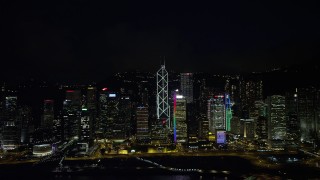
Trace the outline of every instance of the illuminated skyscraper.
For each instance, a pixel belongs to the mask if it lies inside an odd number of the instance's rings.
[[[225,111],[224,96],[222,95],[216,95],[208,101],[208,115],[209,127],[209,131],[213,134],[215,134],[217,129],[221,129],[219,130],[225,129]]]
[[[6,96],[5,99],[4,104],[4,108],[1,114],[0,121],[1,125],[0,128],[0,141],[2,148],[6,150],[11,149],[15,149],[18,145],[20,141],[20,135],[19,130],[17,124],[17,97],[15,96]]]
[[[193,103],[193,74],[191,73],[182,73],[180,74],[181,78],[181,86],[180,88],[182,92],[182,94],[186,99],[187,103]]]
[[[92,132],[94,135],[97,131],[98,133],[98,124],[99,122],[97,116],[97,88],[95,87],[90,86],[88,87],[87,88],[86,100],[86,104],[85,108],[87,108],[90,119],[92,122],[91,129],[92,127]]]
[[[186,112],[187,102],[186,100],[183,95],[175,94],[174,101],[174,124],[174,142],[177,143],[186,143],[187,141],[187,116]]]
[[[62,123],[64,131],[63,132],[63,136],[64,140],[69,140],[76,136],[79,137],[80,133],[81,112],[80,107],[78,107],[73,105],[71,100],[64,100],[63,105],[63,110],[61,115],[62,117]],[[57,117],[60,118],[61,118],[61,117]]]
[[[120,138],[116,136],[118,136],[118,132],[122,130],[115,128],[115,125],[119,119],[119,99],[118,94],[112,92],[108,92],[107,95],[107,99],[106,124],[106,132],[105,134],[106,138]]]
[[[82,104],[81,100],[82,98],[81,91],[77,89],[78,90],[67,90],[66,93],[66,100],[70,100],[72,108],[75,110],[78,109],[76,110],[81,110],[81,106]]]
[[[92,119],[90,117],[89,113],[87,109],[82,109],[81,115],[80,128],[80,135],[79,139],[84,142],[89,143],[90,139],[93,138],[92,133]]]
[[[225,94],[225,129],[227,132],[231,131],[231,126],[232,112],[231,108],[232,104],[231,103],[230,96],[229,94]]]
[[[287,130],[287,139],[288,141],[292,141],[292,143],[298,144],[298,143],[300,140],[301,135],[300,134],[300,123],[298,119],[298,93],[296,88],[295,91],[287,92],[286,95],[286,112]]]
[[[117,131],[116,135],[115,136],[121,139],[129,138],[131,134],[132,131],[131,130],[132,125],[131,122],[131,114],[132,116],[131,109],[132,105],[130,96],[126,95],[121,95],[120,99],[119,100],[119,104],[118,109],[119,107],[118,118],[116,122],[115,120],[115,128]]]
[[[52,130],[53,126],[54,116],[54,101],[52,100],[44,100],[44,105],[43,118],[41,123],[41,127],[44,129]]]
[[[240,93],[241,109],[249,112],[253,109],[254,109],[255,103],[256,101],[260,101],[263,100],[263,83],[262,81],[246,80],[241,80],[240,83]],[[242,117],[241,118],[245,119],[248,117]]]
[[[271,140],[286,140],[286,124],[285,105],[285,98],[284,96],[276,95],[272,95],[274,96],[270,96],[267,98],[268,108],[268,139]]]
[[[301,141],[307,141],[311,142],[312,141],[311,132],[316,130],[318,125],[317,121],[316,121],[318,117],[316,117],[317,107],[319,99],[317,99],[317,94],[315,88],[301,88],[297,89],[297,95],[298,105],[297,103],[298,109],[298,113],[297,115],[300,122],[301,137]]]
[[[108,97],[108,88],[103,88],[99,93],[99,104],[98,108],[99,112],[98,121],[96,129],[97,133],[100,133],[103,139],[105,132],[106,134],[107,120],[107,109],[108,105],[107,101]]]
[[[161,67],[157,72],[156,78],[157,82],[157,97],[156,101],[157,107],[157,119],[161,121],[161,123],[165,124],[166,127],[170,127],[171,126],[170,121],[170,107],[168,101],[168,95],[169,97],[168,90],[168,73],[165,68],[165,65],[161,65]]]
[[[25,144],[29,142],[29,124],[32,119],[32,115],[31,108],[30,108],[26,106],[19,108],[18,112],[17,123],[20,136],[20,143]]]
[[[203,78],[202,82],[200,95],[199,110],[200,108],[199,125],[199,135],[200,139],[204,139],[205,141],[208,137],[209,129],[209,117],[211,116],[210,111],[210,105],[211,103],[210,98],[214,96],[215,92],[215,90],[210,88],[207,88],[205,84],[205,80]]]
[[[256,121],[256,131],[257,139],[262,141],[266,142],[268,138],[268,121],[266,117],[264,116],[259,116]]]
[[[148,107],[146,106],[138,106],[136,109],[136,120],[137,126],[136,131],[136,135],[138,142],[142,143],[146,142],[150,139],[149,128],[148,120],[149,116],[148,111]]]
[[[96,92],[97,94],[96,90],[97,91],[96,87],[88,87],[87,90],[87,109],[91,111],[94,110],[98,109],[97,108],[97,101]]]
[[[215,132],[218,128],[220,130],[231,131],[231,126],[232,112],[230,98],[229,94],[222,95],[220,94],[221,95],[216,95],[212,98],[208,100],[208,115],[207,115],[209,123],[209,131],[213,134],[215,134]]]
[[[63,131],[64,138],[65,140],[69,140],[75,136],[79,137],[81,132],[81,126],[80,128],[81,122],[81,116],[82,112],[81,108],[82,104],[81,100],[82,96],[80,90],[67,90],[66,93],[66,98],[63,103],[63,110],[62,115],[63,119],[62,124],[64,128],[64,133]]]

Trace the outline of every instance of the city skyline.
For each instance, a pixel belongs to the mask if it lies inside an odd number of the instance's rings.
[[[44,84],[19,85],[12,89],[2,85],[0,95],[0,166],[7,168],[9,163],[14,165],[17,172],[22,164],[26,175],[36,168],[43,168],[42,174],[66,172],[85,172],[91,175],[98,173],[116,173],[120,161],[121,173],[127,170],[140,171],[144,166],[139,162],[146,162],[149,173],[151,164],[156,166],[151,169],[158,168],[174,172],[202,173],[218,173],[222,167],[223,172],[245,174],[253,172],[252,167],[262,171],[274,169],[268,175],[295,177],[302,174],[291,171],[292,167],[313,171],[312,176],[317,176],[320,147],[319,132],[320,127],[319,116],[320,112],[319,105],[320,93],[319,88],[311,87],[288,88],[278,87],[274,88],[287,91],[284,96],[278,95],[264,96],[264,81],[257,76],[249,77],[222,75],[212,75],[197,73],[172,73],[169,79],[165,66],[161,65],[160,69],[154,74],[137,72],[133,73],[117,73],[113,79],[119,84],[110,86],[56,84],[52,86]],[[217,165],[196,164],[203,158],[220,159],[214,160]],[[185,163],[166,164],[172,160],[177,161],[181,160]],[[239,171],[239,164],[242,168],[246,162],[246,172]],[[2,169],[5,175],[10,175],[12,171]],[[270,73],[280,77],[279,72],[275,71]],[[27,105],[27,101],[33,102],[35,106]],[[53,97],[47,97],[50,90]],[[236,163],[229,162],[234,159]],[[286,70],[281,74],[287,74]]]
[[[231,4],[220,2],[208,4],[176,4],[141,4],[135,3],[127,4],[80,1],[70,1],[62,3],[36,2],[18,2],[9,1],[2,2],[1,9],[2,14],[1,45],[3,52],[0,58],[8,64],[0,74],[3,78],[12,80],[31,77],[41,77],[56,80],[79,81],[85,82],[102,80],[104,76],[108,76],[119,71],[137,70],[155,72],[165,56],[168,69],[179,72],[238,73],[257,71],[265,71],[276,67],[306,64],[319,59],[319,26],[316,22],[319,17],[319,12],[315,10],[316,4],[310,3],[292,3],[280,2],[276,4],[269,2],[252,2],[248,3],[232,2]]]
[[[0,57],[2,64],[0,72],[0,179],[27,179],[31,178],[52,179],[70,178],[75,179],[129,179],[177,179],[303,179],[320,177],[320,82],[318,78],[320,70],[320,26],[318,22],[320,15],[317,2],[297,2],[283,1],[275,2],[213,1],[208,3],[200,2],[129,2],[76,0],[62,1],[8,1],[0,1]]]

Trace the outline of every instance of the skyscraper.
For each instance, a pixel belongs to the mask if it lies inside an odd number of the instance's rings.
[[[80,128],[81,118],[81,108],[82,104],[81,100],[82,96],[80,90],[76,89],[77,90],[66,90],[66,98],[63,103],[63,113],[62,111],[63,118],[63,122],[64,132],[63,132],[65,140],[69,140],[75,136],[79,137],[81,132]]]
[[[149,119],[148,108],[147,106],[138,106],[136,109],[136,124],[137,122],[136,131],[136,136],[139,143],[143,143],[147,142],[150,138],[149,130],[148,117]]]
[[[103,88],[99,93],[99,102],[98,109],[99,113],[98,116],[98,120],[96,129],[96,133],[100,134],[102,137],[103,138],[106,132],[107,122],[107,111],[108,105],[107,101],[108,97],[108,88]]]
[[[88,87],[87,87],[86,104],[85,108],[86,107],[88,111],[92,125],[91,126],[93,135],[98,129],[98,123],[99,123],[97,119],[97,88],[95,87],[90,86]]]
[[[41,128],[45,129],[52,130],[53,126],[54,116],[54,101],[50,99],[46,100],[44,100],[44,105],[43,118],[41,124]]]
[[[29,124],[32,119],[32,115],[31,108],[26,106],[19,108],[18,112],[17,123],[20,136],[20,143],[24,144],[29,142]]]
[[[181,82],[180,88],[182,92],[182,94],[186,99],[187,103],[193,103],[193,74],[191,73],[182,73],[180,74]]]
[[[285,98],[284,96],[276,95],[272,95],[274,96],[270,96],[267,98],[268,108],[268,139],[271,140],[286,140],[286,125],[285,106]]]
[[[94,110],[98,109],[97,108],[97,101],[96,92],[97,94],[96,90],[97,91],[96,87],[88,87],[87,90],[87,109],[91,111]]]
[[[15,149],[18,145],[20,141],[20,132],[17,125],[17,96],[6,96],[5,99],[4,104],[4,108],[0,118],[1,128],[0,133],[1,131],[0,138],[0,142],[3,149]]]
[[[291,143],[297,144],[300,140],[301,135],[300,134],[300,123],[298,117],[298,98],[297,89],[293,90],[295,91],[287,92],[286,95],[286,112],[287,130],[287,140],[293,142]]]
[[[311,142],[312,137],[310,136],[312,131],[315,131],[316,129],[317,124],[316,119],[316,112],[317,106],[316,108],[317,103],[316,92],[315,88],[301,88],[297,89],[298,110],[298,119],[300,122],[301,137],[301,141],[307,141]]]
[[[89,113],[87,109],[82,109],[81,115],[80,128],[80,135],[79,139],[84,142],[87,143],[89,143],[90,139],[92,139],[93,138],[92,133],[92,119],[90,117]]]
[[[116,128],[116,124],[119,119],[119,99],[118,94],[112,92],[108,92],[107,95],[107,101],[106,122],[106,132],[105,134],[106,138],[120,138],[116,136],[118,136],[118,132],[122,130],[120,129],[118,129],[119,127]]]
[[[231,103],[229,94],[225,94],[221,95],[223,94],[216,95],[209,99],[208,102],[208,107],[207,105],[208,110],[207,115],[209,123],[209,131],[214,134],[217,129],[221,130],[230,131],[231,131],[231,126],[232,112],[231,108],[232,104]]]
[[[165,68],[165,65],[161,65],[161,67],[157,72],[156,78],[157,82],[157,98],[156,102],[157,106],[157,119],[161,121],[166,127],[171,127],[170,120],[170,108],[168,100],[169,96],[168,91],[168,73]]]
[[[230,98],[230,95],[226,93],[225,96],[225,130],[229,132],[230,130],[231,132],[231,127],[232,111],[231,106],[232,106]]]
[[[126,95],[121,95],[120,99],[119,100],[119,112],[118,119],[115,123],[115,129],[117,129],[118,130],[117,135],[117,137],[122,139],[129,138],[131,134],[132,131],[131,130],[132,125],[131,122],[131,118],[132,112],[131,114],[132,106],[131,100],[130,96]]]
[[[187,114],[186,113],[187,101],[183,95],[175,94],[174,105],[174,142],[177,143],[186,143],[187,141],[187,117],[186,119]]]
[[[254,108],[255,104],[255,101],[263,100],[263,82],[259,80],[241,80],[240,83],[240,96],[241,106],[241,110],[250,111]],[[240,117],[245,119],[247,117]]]

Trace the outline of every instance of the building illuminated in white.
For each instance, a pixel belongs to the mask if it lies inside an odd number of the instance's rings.
[[[176,142],[181,143],[185,143],[187,140],[187,112],[186,114],[187,101],[185,97],[181,95],[176,94],[174,108],[174,126],[176,129],[175,133],[176,132],[174,136],[176,137]]]
[[[285,98],[284,96],[276,95],[272,95],[274,96],[270,96],[267,98],[268,110],[268,139],[271,140],[285,140],[286,138],[286,123]]]

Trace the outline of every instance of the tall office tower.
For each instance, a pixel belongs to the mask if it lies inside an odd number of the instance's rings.
[[[5,110],[11,114],[15,112],[17,109],[17,97],[15,96],[9,96],[5,97]]]
[[[259,100],[260,101],[255,101],[254,105],[253,107],[249,109],[248,113],[249,119],[253,119],[254,123],[254,127],[255,133],[254,131],[255,137],[258,137],[256,130],[258,129],[258,118],[262,117],[266,118],[267,116],[266,112],[267,110],[267,103],[266,105],[263,101]],[[261,128],[260,126],[259,128]]]
[[[249,118],[256,120],[258,120],[256,119],[260,116],[259,112],[260,114],[260,107],[265,103],[262,101],[255,101],[254,105],[251,109],[250,108],[248,112],[249,114]]]
[[[55,139],[55,140],[60,141],[64,140],[64,122],[63,115],[62,111],[59,111],[55,117],[53,121],[53,128],[52,132]]]
[[[208,105],[208,102],[212,102],[207,100],[210,100],[210,97],[213,97],[217,90],[210,88],[206,87],[205,81],[203,78],[201,86],[200,95],[199,110],[200,108],[199,117],[199,138],[202,139],[208,139],[209,127],[209,121],[210,113],[209,115],[210,109],[210,105]]]
[[[76,89],[77,90],[66,90],[66,98],[63,103],[63,118],[64,132],[64,136],[65,140],[69,140],[74,137],[79,137],[81,132],[81,126],[80,128],[81,120],[81,113],[82,99],[82,95],[80,90]]]
[[[144,144],[142,143],[147,143],[150,139],[149,128],[148,117],[149,119],[148,108],[147,106],[138,106],[136,109],[136,137],[138,142]]]
[[[47,129],[51,131],[53,127],[54,115],[54,101],[52,100],[44,100],[44,105],[43,116],[41,124],[41,128],[43,129]]]
[[[193,74],[191,73],[182,73],[180,74],[181,82],[180,88],[182,92],[182,94],[186,99],[187,103],[193,103]]]
[[[175,94],[174,101],[174,111],[173,115],[174,117],[173,121],[174,131],[174,142],[177,143],[186,143],[187,141],[187,118],[186,109],[187,105],[187,101],[185,97],[183,95]]]
[[[236,116],[234,116],[233,118],[232,116],[231,125],[231,133],[235,135],[240,135],[240,127],[241,127],[240,123],[240,119]]]
[[[286,101],[286,112],[287,130],[287,141],[291,141],[297,144],[300,140],[301,135],[300,134],[300,123],[298,117],[298,94],[297,89],[293,90],[295,91],[287,92],[285,97]]]
[[[240,84],[239,77],[240,76],[237,76],[233,78],[229,78],[226,80],[225,87],[225,92],[230,95],[230,99],[234,106],[236,107],[240,105],[240,87],[239,82]],[[239,113],[240,109],[238,108],[233,108],[233,115],[234,115],[239,117],[240,111]]]
[[[90,114],[88,110],[86,109],[82,109],[81,113],[80,130],[80,135],[79,137],[80,141],[87,143],[89,143],[92,138],[93,138],[92,129],[92,119],[90,118]]]
[[[168,85],[168,73],[165,68],[165,65],[161,65],[161,68],[157,71],[156,78],[157,83],[156,106],[156,116],[157,120],[155,120],[151,119],[151,143],[156,144],[164,144],[168,142],[168,135],[171,127],[170,114],[169,98]]]
[[[114,137],[118,138],[119,139],[125,139],[130,137],[131,135],[132,130],[131,129],[132,126],[131,121],[131,108],[132,106],[131,99],[129,96],[125,95],[121,95],[118,106],[119,111],[118,118],[114,123],[114,133],[115,131]]]
[[[216,95],[212,98],[208,100],[207,110],[207,115],[209,123],[209,131],[213,134],[215,134],[215,130],[219,129],[220,130],[231,131],[231,126],[232,112],[231,108],[232,104],[231,103],[229,94],[223,94],[225,95],[219,94],[221,95]]]
[[[278,95],[275,95],[267,97],[268,111],[268,139],[272,141],[273,140],[286,140],[286,125],[285,106],[285,97],[283,96]]]
[[[18,145],[20,141],[19,134],[19,128],[18,130],[16,115],[17,117],[17,97],[15,96],[6,96],[4,100],[4,108],[2,111],[1,120],[0,118],[1,127],[1,131],[0,129],[1,134],[0,141],[2,148],[6,150],[11,149],[15,149]]]
[[[157,118],[160,122],[161,123],[165,125],[165,127],[169,128],[171,127],[170,120],[170,108],[168,100],[169,96],[168,87],[168,73],[165,68],[165,65],[161,65],[161,67],[157,72],[156,78],[157,82],[157,97],[156,101],[157,107]]]
[[[263,141],[265,141],[266,142],[268,138],[268,121],[266,117],[264,116],[259,116],[256,121],[256,131],[257,139]]]
[[[149,89],[145,88],[144,89],[142,92],[141,96],[141,100],[142,104],[148,106],[149,102],[148,104],[148,90]]]
[[[256,81],[250,80],[246,81],[242,80],[240,82],[240,94],[241,108],[239,109],[247,109],[249,112],[253,107],[254,109],[255,101],[263,100],[263,85],[262,81]],[[246,117],[242,117],[240,118],[244,118]]]
[[[81,111],[82,100],[81,90],[80,92],[80,90],[66,90],[66,100],[70,100],[72,108],[72,109]]]
[[[315,132],[317,132],[317,134],[320,134],[320,90],[319,88],[316,92],[315,103],[316,101],[315,105],[316,107],[315,124]]]
[[[96,110],[97,108],[97,99],[96,95],[97,91],[96,87],[88,87],[87,90],[87,109],[90,110]]]
[[[231,108],[232,106],[230,98],[230,95],[226,93],[224,97],[225,97],[224,101],[226,102],[224,102],[225,106],[225,130],[229,132],[230,130],[231,132],[231,126],[232,112]]]
[[[317,120],[316,113],[316,109],[317,101],[316,90],[313,88],[301,88],[297,89],[298,109],[298,120],[300,121],[301,141],[307,141],[311,142],[312,141],[311,132],[316,130],[316,124],[317,126],[316,118]]]
[[[119,99],[118,94],[110,92],[109,91],[107,98],[107,109],[106,116],[107,114],[106,125],[106,132],[105,134],[106,138],[112,139],[114,138],[118,138],[117,136],[119,129],[115,129],[115,125],[119,119]]]
[[[226,126],[225,121],[225,104],[224,95],[217,95],[215,96],[209,100],[208,101],[208,115],[207,115],[209,123],[209,132],[212,132],[210,133],[215,134],[217,129],[221,130],[225,130]]]
[[[97,91],[96,87],[88,86],[90,87],[87,87],[86,101],[86,105],[85,107],[87,110],[90,117],[90,118],[92,125],[91,124],[92,133],[96,134],[95,133],[97,132],[98,134],[98,124],[99,122],[97,116]],[[84,107],[83,105],[82,107]]]
[[[69,140],[76,136],[79,137],[80,133],[80,128],[81,114],[81,110],[77,108],[79,107],[73,105],[71,100],[64,100],[63,105],[63,110],[62,114],[63,118],[63,125],[64,133],[63,131],[64,136],[64,140]]]
[[[101,138],[104,138],[106,132],[107,122],[107,113],[108,101],[107,103],[108,95],[108,88],[103,88],[99,93],[99,99],[98,112],[99,110],[98,117],[98,121],[96,129],[96,132],[98,135],[99,133]]]
[[[19,135],[20,143],[25,144],[29,142],[29,123],[30,123],[32,119],[32,115],[31,108],[30,108],[26,106],[19,108],[18,111],[17,122],[18,130],[20,130]]]

